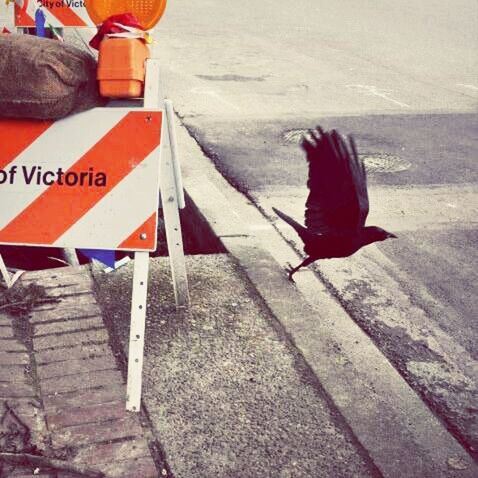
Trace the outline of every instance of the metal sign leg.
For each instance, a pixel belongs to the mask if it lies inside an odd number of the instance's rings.
[[[189,294],[181,228],[179,212],[179,205],[181,196],[178,192],[177,185],[177,176],[174,165],[174,158],[172,153],[170,132],[170,124],[166,124],[164,134],[161,154],[160,177],[160,185],[163,215],[164,219],[167,243],[175,297],[177,307],[188,307],[189,303]],[[166,123],[170,123],[171,119],[166,114],[164,119]]]
[[[189,293],[179,212],[179,208],[185,208],[184,197],[174,127],[174,115],[171,101],[165,99],[164,104],[163,129],[161,151],[160,178],[160,187],[162,202],[162,207],[166,233],[167,243],[175,297],[177,307],[189,307]],[[146,77],[144,99],[144,107],[160,108],[163,104],[160,88],[159,61],[155,59],[149,59],[146,65]]]
[[[137,412],[140,410],[142,379],[145,326],[148,278],[149,256],[149,252],[135,252],[134,263],[130,331],[128,361],[127,392],[127,398],[126,409],[130,411]]]
[[[167,125],[169,138],[171,157],[173,168],[178,205],[179,209],[183,209],[186,207],[185,202],[179,158],[177,142],[174,125],[174,112],[173,105],[171,100],[166,99],[164,102],[165,108],[165,113],[167,121]]]
[[[179,213],[179,208],[185,207],[174,129],[172,102],[165,102],[164,109],[160,167],[160,187],[167,242],[173,281],[174,292],[177,307],[187,307],[189,303],[189,295]],[[149,258],[149,252],[135,252],[132,296],[127,383],[127,398],[126,409],[135,412],[140,411],[146,311]],[[147,60],[147,69],[144,100],[144,107],[151,108],[159,108],[162,102],[159,93],[159,62],[155,60]]]

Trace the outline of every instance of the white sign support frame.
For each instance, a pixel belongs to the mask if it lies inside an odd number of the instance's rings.
[[[144,349],[145,323],[146,315],[149,263],[149,252],[135,252],[133,278],[131,306],[130,331],[128,359],[127,391],[126,406],[127,411],[137,412],[140,410],[141,402],[142,376]]]
[[[162,109],[161,146],[159,170],[159,185],[167,243],[176,305],[178,309],[189,307],[189,295],[182,236],[179,209],[185,207],[185,203],[174,128],[174,114],[171,101],[162,99],[160,95],[159,61],[152,59],[146,62],[146,78],[143,108]],[[127,386],[126,409],[132,412],[139,412],[141,405],[142,374],[147,301],[149,258],[149,252],[132,249],[134,253],[134,268],[131,307]],[[21,273],[20,271],[11,276],[0,255],[0,273],[9,288]],[[136,106],[132,106],[127,109],[134,111]]]
[[[146,66],[146,80],[144,96],[144,107],[151,108],[158,108],[164,103],[164,122],[165,132],[161,150],[160,181],[161,201],[167,241],[176,305],[179,308],[189,306],[189,294],[180,221],[179,210],[185,208],[184,191],[182,185],[181,174],[174,124],[174,114],[171,100],[161,100],[160,81],[160,64],[158,59],[148,59]]]
[[[161,148],[160,183],[161,199],[175,299],[177,308],[185,308],[189,306],[189,294],[179,212],[185,205],[174,125],[174,114],[171,100],[164,100],[164,106],[163,127],[165,128]],[[149,252],[135,252],[134,263],[128,362],[126,410],[134,412],[139,412],[141,404],[142,374],[144,351],[145,324],[146,318],[149,256]],[[157,108],[161,106],[160,85],[160,65],[158,60],[148,59],[146,66],[146,79],[144,95],[144,108]]]

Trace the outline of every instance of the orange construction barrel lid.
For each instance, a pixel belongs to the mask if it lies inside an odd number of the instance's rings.
[[[149,29],[156,25],[160,19],[166,7],[166,0],[86,0],[85,5],[89,15],[93,22],[98,25],[102,23],[108,18],[113,15],[128,13],[133,14],[138,20],[144,29]]]

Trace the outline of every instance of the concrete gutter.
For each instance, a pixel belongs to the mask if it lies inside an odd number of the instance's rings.
[[[472,477],[478,475],[478,467],[468,454],[422,401],[369,338],[350,317],[312,271],[297,273],[295,286],[287,280],[283,267],[286,262],[297,263],[299,258],[256,207],[226,182],[178,120],[177,127],[185,189],[226,248],[238,261],[272,312],[307,362],[332,400],[339,410],[384,477]]]

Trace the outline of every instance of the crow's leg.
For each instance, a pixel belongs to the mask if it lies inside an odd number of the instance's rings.
[[[310,257],[307,257],[304,261],[294,268],[288,263],[288,268],[287,266],[286,270],[288,273],[288,277],[291,282],[295,282],[292,276],[296,272],[302,267],[305,267],[314,262],[314,259]]]

